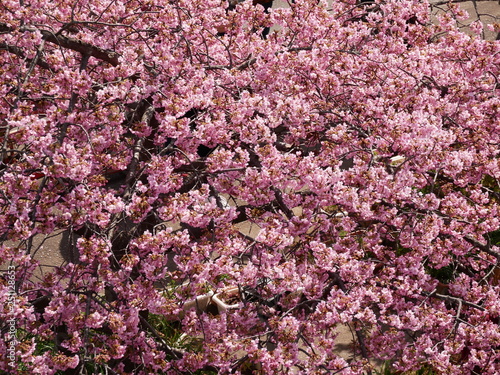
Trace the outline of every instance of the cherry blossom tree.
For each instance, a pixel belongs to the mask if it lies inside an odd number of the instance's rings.
[[[0,7],[0,118],[2,150],[0,174],[0,260],[15,271],[15,283],[5,276],[0,284],[2,304],[0,325],[5,333],[14,318],[17,334],[0,341],[0,370],[6,373],[113,374],[371,374],[374,360],[388,360],[400,372],[429,368],[437,374],[498,374],[500,370],[500,220],[499,207],[500,193],[500,43],[481,39],[482,23],[472,24],[473,36],[459,31],[456,21],[467,17],[456,5],[431,23],[429,4],[424,0],[376,0],[372,2],[296,0],[284,8],[268,9],[249,0],[231,4],[222,0],[130,0],[74,1],[2,0]],[[35,258],[33,238],[64,231],[77,258],[37,278],[40,261]],[[236,288],[234,309],[202,309],[200,295],[212,300],[228,287]],[[343,359],[334,348],[339,327],[349,326],[353,333],[353,357]],[[240,230],[243,222],[259,230],[255,236]]]

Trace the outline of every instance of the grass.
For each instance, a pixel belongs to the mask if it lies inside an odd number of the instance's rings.
[[[415,371],[404,371],[394,370],[392,361],[386,361],[380,370],[375,370],[373,374],[380,375],[439,375],[431,366],[427,365],[423,365],[419,370]]]

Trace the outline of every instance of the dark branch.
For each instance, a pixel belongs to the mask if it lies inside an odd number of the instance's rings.
[[[16,46],[9,45],[5,43],[0,43],[0,50],[4,50],[9,52],[23,59],[26,58],[26,57],[22,49]],[[37,58],[36,65],[37,65],[44,69],[54,72],[54,69],[45,61],[39,58],[38,60]],[[27,59],[27,63],[33,61],[33,59]]]
[[[109,63],[116,67],[119,63],[119,56],[116,52],[104,49],[76,39],[67,37],[62,35],[58,35],[48,30],[39,30],[45,40],[51,43],[79,52],[84,56],[90,56]],[[0,32],[6,32],[13,31],[16,29],[0,22]],[[22,26],[19,31],[27,31],[32,32],[38,30],[37,28],[30,26]],[[13,48],[17,48],[19,52],[23,52],[17,47],[10,47]]]
[[[495,251],[491,249],[491,247],[489,243],[485,244],[483,244],[478,241],[470,236],[465,236],[464,239],[469,243],[475,247],[488,254],[493,256],[499,260],[500,260],[500,253]]]
[[[101,48],[79,40],[60,35],[56,35],[49,31],[45,30],[40,30],[44,38],[49,42],[53,43],[62,47],[70,49],[79,52],[83,55],[91,56],[103,61],[107,62],[116,67],[119,63],[118,59],[119,55],[115,52],[107,50]]]

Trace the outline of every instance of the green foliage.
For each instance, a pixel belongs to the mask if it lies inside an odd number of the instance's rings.
[[[391,375],[396,374],[392,368],[392,364],[391,361],[385,361],[383,365],[380,369],[375,369],[374,372],[375,375]]]
[[[455,268],[453,264],[446,265],[448,266],[438,268],[426,267],[426,272],[431,276],[441,282],[445,284],[447,284],[452,281],[455,277]]]
[[[93,361],[85,361],[84,366],[84,370],[80,370],[82,374],[99,374],[106,373],[106,366],[95,362]],[[61,375],[70,373],[71,370],[67,371],[60,371],[57,373]]]
[[[374,370],[374,374],[379,375],[439,375],[430,365],[424,364],[419,370],[415,371],[401,371],[393,369],[393,362],[389,360],[384,362],[383,366],[379,369]]]
[[[149,323],[170,347],[190,351],[196,351],[200,350],[201,341],[191,337],[183,334],[181,322],[168,320],[164,315],[148,314],[148,321]]]
[[[398,242],[396,250],[396,256],[400,256],[405,255],[411,252],[412,250],[412,249],[401,246]]]
[[[493,232],[489,233],[489,235],[488,236],[491,243],[491,244],[496,246],[500,245],[500,227],[499,229]]]
[[[339,237],[343,238],[348,236],[350,234],[347,231],[343,230],[342,229],[339,233]]]
[[[47,352],[55,353],[57,349],[56,348],[56,343],[52,340],[40,340],[40,336],[30,334],[26,331],[18,327],[16,334],[17,334],[17,339],[21,342],[25,342],[29,343],[34,336],[35,340],[35,349],[33,353],[34,356],[38,356],[42,355]],[[28,370],[27,363],[23,362],[18,362],[18,370],[22,373]]]
[[[489,175],[485,175],[482,180],[482,185],[486,188],[496,193],[500,193],[500,187],[498,181],[493,177]]]
[[[232,277],[228,274],[221,274],[216,276],[215,281],[217,283],[222,282],[226,280],[230,280],[231,278]]]
[[[438,375],[436,371],[430,366],[428,365],[424,365],[422,368],[417,371],[416,371],[415,375]]]

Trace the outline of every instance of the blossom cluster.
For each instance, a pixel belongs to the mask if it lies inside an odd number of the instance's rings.
[[[378,0],[365,4],[352,0],[294,0],[285,8],[265,9],[259,2],[215,0],[20,1],[4,0],[0,8],[0,262],[15,268],[17,341],[15,354],[21,371],[43,374],[63,373],[170,374],[188,373],[347,374],[371,373],[374,360],[390,360],[397,371],[416,371],[425,366],[443,374],[500,374],[500,84],[500,43],[459,32],[452,12],[431,23],[431,7],[426,0]],[[78,257],[39,275],[33,239],[63,231],[72,239],[67,245]],[[339,327],[349,327],[353,333],[352,357],[344,359],[335,348]],[[0,327],[5,328],[12,311],[0,311]],[[0,342],[0,358],[7,358],[9,342]],[[2,280],[0,299],[7,299],[8,283]],[[8,360],[0,360],[0,371],[11,372]],[[242,224],[256,229],[250,233],[242,231]]]

